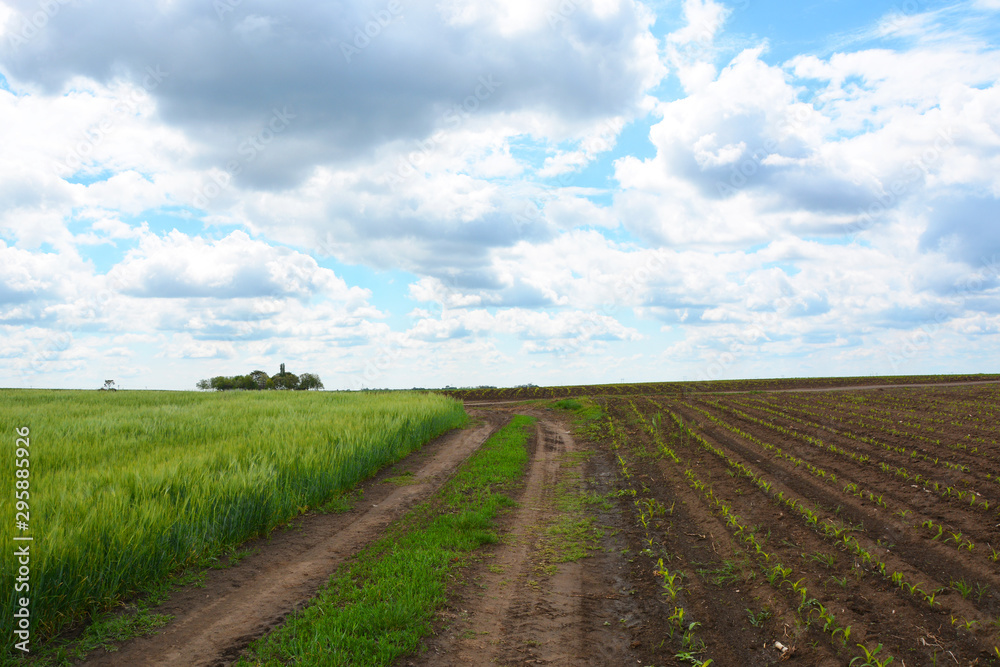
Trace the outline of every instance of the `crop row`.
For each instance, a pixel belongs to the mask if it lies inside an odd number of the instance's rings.
[[[935,456],[914,448],[910,449],[902,446],[889,444],[868,436],[857,434],[850,430],[841,430],[799,418],[781,410],[764,406],[758,403],[750,403],[746,401],[733,401],[745,407],[751,407],[786,419],[795,420],[805,425],[830,432],[834,434],[878,447],[886,451],[906,456],[912,459],[919,459],[934,465],[941,465],[947,468],[967,471],[967,467],[941,460],[939,456]],[[828,412],[821,412],[797,405],[794,409],[798,412],[809,415],[815,418],[833,421],[840,421],[830,416]],[[866,424],[853,424],[864,432]]]
[[[686,429],[703,448],[721,458],[740,475],[749,479],[763,492],[801,517],[806,526],[830,539],[860,559],[864,566],[881,575],[912,595],[919,594],[926,603],[934,607],[938,591],[927,592],[920,589],[919,585],[906,583],[904,574],[888,569],[886,564],[873,552],[861,545],[856,536],[850,533],[855,532],[855,528],[834,522],[821,521],[819,514],[796,499],[786,497],[783,491],[776,491],[772,482],[765,480],[761,475],[745,464],[734,459],[720,448],[709,443],[701,436],[683,425],[679,418],[671,413],[681,427]]]
[[[850,639],[851,628],[839,626],[831,612],[815,598],[811,597],[803,584],[804,578],[792,580],[792,569],[778,562],[775,554],[767,550],[754,529],[748,526],[733,510],[730,504],[715,494],[713,488],[701,481],[691,467],[685,466],[674,450],[659,437],[659,433],[651,433],[662,455],[682,469],[689,486],[700,493],[711,509],[721,517],[734,536],[743,541],[762,565],[762,569],[769,584],[779,591],[787,587],[800,598],[796,609],[808,625],[815,617],[823,622],[823,630],[831,634],[831,638],[839,638],[845,644]],[[676,414],[667,410],[674,424],[703,447],[718,455],[722,452],[709,444],[698,434],[690,430]],[[751,480],[769,490],[770,484],[750,475]],[[633,406],[637,419],[648,428],[648,424]],[[880,648],[870,652],[864,651],[873,656]],[[797,503],[792,500],[791,507],[796,507]],[[658,415],[651,421],[659,422]],[[726,460],[730,463],[735,463],[730,459]]]
[[[965,501],[965,505],[984,511],[989,510],[990,504],[988,499],[979,500],[979,495],[973,490],[961,490],[944,482],[930,478],[920,473],[907,470],[904,466],[891,465],[885,462],[872,462],[870,455],[853,452],[825,442],[818,438],[748,415],[747,418],[761,425],[784,434],[824,448],[832,453],[849,458],[858,464],[871,464],[884,473],[899,477],[905,481],[923,485],[945,499],[954,498],[958,501]],[[848,431],[842,431],[804,419],[798,419],[798,423],[819,430],[824,430],[838,436],[879,447],[888,452],[900,455],[907,455],[908,450],[904,447],[889,445],[863,435],[858,435]],[[749,405],[743,402],[733,401],[740,405],[757,409],[790,421],[795,421],[795,417],[780,411],[757,404]],[[936,457],[931,457],[910,449],[908,456],[912,459],[920,458],[929,463],[937,465],[940,460]],[[947,462],[940,462],[941,467],[960,470],[962,466],[955,466]]]
[[[653,497],[638,497],[640,493],[633,481],[633,476],[627,461],[621,450],[621,432],[615,429],[613,420],[609,417],[606,424],[611,440],[610,446],[615,455],[621,477],[624,483],[619,495],[631,497],[637,520],[643,530],[643,553],[658,559],[653,574],[662,581],[663,595],[668,598],[672,611],[667,620],[667,630],[671,641],[679,635],[679,650],[674,657],[697,667],[707,667],[713,663],[712,659],[702,660],[699,656],[707,650],[705,643],[696,633],[702,624],[694,619],[685,606],[683,581],[686,574],[676,567],[672,573],[664,562],[664,555],[670,558],[663,543],[659,540],[656,531],[658,517],[662,520],[673,514],[673,507],[667,508]],[[640,413],[636,413],[643,426],[648,426]]]
[[[881,472],[899,477],[905,481],[926,485],[946,497],[954,496],[960,500],[970,497],[970,505],[985,510],[989,509],[988,500],[977,504],[976,494],[971,491],[963,492],[946,485],[942,491],[941,483],[917,473],[911,473],[905,467],[892,465],[885,462],[873,462],[870,456],[847,450],[804,433],[762,419],[718,402],[709,402],[713,406],[732,413],[742,418],[792,438],[798,439],[824,449],[836,455],[849,458],[858,465],[877,465]],[[819,429],[825,429],[836,435],[846,435],[833,429],[808,421],[801,421],[802,424]],[[880,444],[888,451],[905,454],[906,448]],[[789,419],[789,417],[779,411],[761,410]],[[962,466],[957,466],[944,462],[945,467],[962,470]],[[916,458],[916,454],[911,451],[910,458]],[[867,443],[863,436],[856,439]],[[850,437],[854,434],[846,434]]]
[[[698,407],[688,405],[693,409],[717,424],[772,453],[776,458],[788,460],[797,466],[803,466],[813,475],[827,482],[837,479],[834,475],[781,450],[781,448],[765,442]],[[833,453],[848,457],[860,464],[876,465],[867,458],[844,450],[803,433],[774,424],[716,402],[709,403],[756,424],[770,427],[788,437],[796,437]],[[923,526],[929,538],[936,540],[946,533],[950,537],[944,537],[943,544],[951,544],[958,550],[974,551],[975,542],[961,532],[929,519],[912,525],[915,530]],[[883,493],[864,488],[855,482],[848,482],[843,488],[844,492],[863,500],[867,500],[884,509],[891,509]],[[949,486],[939,490],[943,498],[953,496],[959,500],[969,497],[969,504],[979,509],[989,509],[988,500],[978,500],[973,491],[962,491]],[[901,477],[905,481],[921,481],[918,474],[910,475],[904,468],[891,466],[883,462],[878,462],[877,470],[887,476]],[[904,520],[912,511],[897,505],[894,514]],[[998,561],[998,552],[991,548],[989,553],[983,553],[984,557],[994,564]]]
[[[970,449],[968,444],[959,442],[944,445],[941,437],[947,437],[947,433],[932,426],[927,426],[917,421],[901,421],[890,410],[880,410],[870,407],[868,413],[860,413],[851,407],[832,399],[815,399],[812,404],[825,408],[822,413],[828,419],[862,429],[874,429],[902,439],[920,441],[937,447],[946,446],[956,450],[960,449],[974,455],[979,453],[978,447],[974,446]],[[969,414],[966,421],[950,421],[948,425],[968,428],[968,421],[981,421]],[[966,438],[969,442],[990,443],[988,438],[977,436],[973,438],[970,433]],[[919,433],[920,430],[938,435],[938,437],[931,437]]]
[[[787,588],[797,599],[798,604],[794,608],[807,626],[814,621],[822,622],[821,631],[828,633],[832,640],[839,640],[846,647],[851,635],[851,627],[839,624],[832,612],[816,598],[810,595],[802,577],[794,579],[793,569],[780,562],[776,553],[769,551],[754,529],[747,524],[733,509],[731,504],[715,493],[713,488],[702,481],[691,467],[684,465],[674,450],[660,440],[659,447],[666,458],[683,470],[683,474],[690,487],[699,493],[708,506],[722,518],[734,538],[740,540],[757,560],[769,584],[779,593]],[[699,434],[693,430],[674,412],[666,410],[676,428],[704,449],[720,457],[732,468],[764,491],[771,492],[773,487],[740,463],[727,456],[722,450],[709,443]],[[860,655],[874,656],[881,650],[881,646],[871,651],[862,645],[858,645],[863,651]],[[796,501],[790,501],[789,507],[803,509]],[[888,664],[890,658],[879,663],[870,664]]]
[[[943,447],[972,456],[974,460],[996,462],[991,454],[997,435],[995,428],[973,426],[970,422],[988,424],[987,420],[965,413],[959,421],[954,415],[947,420],[935,419],[925,411],[899,406],[899,399],[888,393],[878,404],[866,403],[867,412],[860,412],[853,396],[829,398],[811,398],[807,401],[800,396],[787,401],[786,405],[799,411],[839,423],[845,428],[877,430],[907,442],[922,443],[932,450]],[[933,428],[924,425],[921,420],[933,420],[946,425],[960,428],[965,434],[962,438],[957,435],[949,437],[946,431],[933,430],[939,437],[930,437],[916,431],[927,431]],[[905,415],[893,415],[891,411],[879,407],[882,401],[889,403],[895,400],[897,410],[911,412],[906,421],[898,418]]]
[[[759,489],[798,514],[810,528],[830,539],[858,557],[870,570],[879,574],[909,596],[922,600],[929,608],[934,609],[940,604],[936,598],[943,592],[944,588],[923,590],[920,584],[910,583],[902,572],[892,570],[873,552],[861,545],[856,537],[847,533],[847,528],[827,518],[828,523],[820,520],[816,513],[801,504],[784,497],[782,492],[775,492],[772,483],[763,479],[748,466],[735,460],[720,448],[709,443],[688,427],[684,426],[676,415],[672,415],[677,423],[706,450],[725,460],[729,466],[751,480]],[[952,624],[966,629],[996,623],[988,618],[967,618],[952,614]],[[959,532],[950,532],[950,538],[957,548],[972,550],[973,544]],[[952,582],[953,589],[962,593],[963,598],[967,598],[967,590],[963,591],[964,580],[960,582]],[[1000,554],[994,550],[988,557],[995,563]],[[994,637],[993,652],[1000,656],[1000,649],[995,645],[998,640]],[[977,590],[985,590],[988,586],[976,584]]]
[[[957,426],[967,428],[972,425],[993,431],[996,425],[996,415],[991,411],[995,407],[998,394],[996,386],[987,386],[951,388],[943,396],[933,390],[925,390],[919,394],[890,392],[879,395],[878,404],[864,400],[863,394],[838,397],[840,401],[866,405],[874,412],[889,415],[890,411],[883,406],[910,413],[912,419],[936,424]],[[923,399],[930,405],[924,406],[913,406],[919,399]],[[972,393],[974,398],[968,400],[962,400],[958,397]]]
[[[991,381],[1000,380],[1000,376],[974,375],[964,376],[901,376],[877,377],[756,379],[740,380],[709,380],[686,382],[663,382],[543,387],[531,385],[505,388],[489,387],[446,388],[440,392],[461,400],[521,400],[578,396],[672,395],[680,395],[684,393],[736,392],[879,385],[902,385],[916,383],[932,383],[966,381]]]

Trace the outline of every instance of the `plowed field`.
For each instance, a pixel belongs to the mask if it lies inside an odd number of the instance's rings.
[[[640,638],[656,663],[770,664],[781,659],[805,665],[878,664],[992,664],[1000,655],[1000,636],[1000,432],[995,413],[1000,393],[996,384],[823,392],[609,396],[594,399],[605,411],[596,438],[616,461],[622,491],[645,543],[636,559],[645,565],[647,584],[641,594],[658,599],[661,613],[649,616]]]

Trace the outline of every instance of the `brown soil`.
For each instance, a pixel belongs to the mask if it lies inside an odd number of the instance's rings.
[[[181,588],[151,613],[172,615],[175,619],[153,636],[137,638],[122,645],[117,651],[110,653],[101,648],[91,653],[82,664],[97,666],[178,665],[183,667],[229,665],[251,641],[279,625],[287,614],[305,605],[340,563],[380,536],[386,526],[413,506],[427,498],[450,477],[458,465],[473,453],[504,421],[502,414],[487,414],[485,422],[468,429],[453,430],[359,486],[362,495],[350,511],[340,514],[306,515],[292,522],[286,529],[274,531],[270,537],[243,545],[253,553],[231,568],[209,571],[202,585]],[[416,483],[399,486],[385,482],[387,477],[410,471]]]
[[[567,424],[551,412],[535,413],[540,419],[532,449],[532,460],[517,510],[504,518],[505,541],[483,554],[482,563],[466,572],[466,582],[452,588],[448,606],[439,614],[437,634],[427,642],[424,654],[402,662],[407,665],[442,666],[531,664],[584,665],[638,664],[638,654],[632,650],[634,638],[629,628],[644,624],[628,594],[632,588],[627,563],[621,553],[624,540],[609,533],[622,528],[619,512],[603,512],[596,519],[606,529],[601,549],[582,560],[560,563],[546,573],[546,558],[538,538],[542,529],[560,516],[554,491],[572,454],[585,452],[569,433]],[[606,491],[611,488],[608,461],[591,457],[583,466],[576,491]]]
[[[445,394],[464,401],[472,405],[521,400],[560,398],[580,396],[686,395],[692,393],[718,393],[816,391],[850,391],[860,389],[880,390],[905,386],[920,387],[945,387],[1000,383],[1000,375],[980,375],[896,376],[761,379],[743,380],[718,380],[574,386],[461,389],[440,390]]]
[[[620,389],[615,386],[602,387],[600,391],[590,392],[588,387],[554,388],[541,388],[537,395],[526,395],[514,400],[515,390],[505,389],[483,390],[459,390],[444,392],[459,398],[467,394],[472,398],[464,399],[466,407],[477,407],[518,404],[528,400],[546,399],[556,397],[636,395],[660,395],[668,393],[684,396],[707,393],[716,394],[733,394],[760,393],[776,394],[789,393],[813,393],[893,390],[903,388],[971,387],[1000,384],[1000,379],[924,382],[898,382],[894,384],[883,384],[878,382],[878,378],[869,378],[868,382],[860,383],[857,378],[844,379],[843,384],[813,386],[831,379],[816,379],[815,383],[808,380],[793,381],[765,381],[746,381],[762,383],[748,388],[728,389],[721,383],[714,387],[712,383],[691,383],[679,385],[671,392],[663,391],[661,386],[627,385]],[[775,386],[768,386],[767,382],[773,382]]]
[[[934,389],[940,410],[923,412],[930,399],[919,389],[886,391],[856,410],[836,406],[812,393],[755,398],[767,411],[747,406],[755,401],[725,397],[691,396],[687,402],[667,397],[600,399],[614,423],[625,460],[651,496],[666,504],[677,501],[663,544],[672,557],[669,570],[690,574],[685,580],[697,584],[692,573],[717,560],[746,566],[717,589],[706,579],[690,588],[684,605],[696,620],[710,619],[704,626],[705,655],[720,664],[750,664],[749,654],[732,653],[740,635],[717,636],[727,603],[731,609],[770,609],[774,614],[759,630],[767,647],[776,639],[793,647],[795,664],[845,664],[858,653],[857,642],[872,648],[879,644],[901,664],[994,664],[1000,583],[992,548],[1000,543],[993,483],[998,426],[986,418],[996,403],[992,387]],[[982,440],[977,452],[954,449],[874,427],[876,415],[897,430],[906,425],[915,435],[939,430],[942,443],[955,442],[953,429],[967,433],[973,429],[938,418],[962,401],[965,420],[976,424]],[[815,512],[821,522],[850,525],[852,538],[887,565],[885,577],[775,498],[777,493]],[[690,487],[683,471],[690,470],[747,525],[753,527],[771,558],[765,563],[748,551],[705,495]],[[990,498],[990,509],[976,508],[924,486],[907,484],[895,472],[900,465],[926,476],[934,475],[962,491],[977,486],[977,499]],[[789,581],[801,581],[817,602],[802,608],[788,585],[769,585],[764,576],[775,562],[794,569]],[[930,518],[976,542],[974,551],[932,537],[921,524]],[[829,636],[817,620],[819,605],[835,614],[838,625],[853,628],[848,644]],[[939,591],[933,604],[904,591],[887,576],[897,572],[924,591]],[[676,413],[723,456],[707,451],[673,424],[668,411]],[[646,426],[656,423],[657,438],[673,448],[681,463],[665,458]],[[863,463],[810,442],[808,436],[871,459]],[[773,485],[769,494],[735,471],[735,464]],[[834,482],[795,462],[796,457],[838,478]],[[727,405],[775,425],[776,429],[737,415]],[[707,559],[695,550],[706,541],[718,559]],[[864,441],[824,427],[843,429],[845,420],[855,422],[850,432]],[[832,412],[818,417],[796,410],[796,406],[820,411],[823,406]],[[955,471],[938,464],[946,458],[968,467]],[[887,450],[872,441],[908,448],[905,454]],[[736,431],[710,420],[696,408],[707,411]],[[881,500],[847,490],[850,483]],[[820,423],[824,428],[807,427],[797,417]],[[747,620],[729,615],[733,622],[749,630]],[[782,455],[762,447],[761,442],[782,448]],[[909,454],[917,445],[932,458]],[[955,582],[969,584],[970,591],[960,594]],[[765,663],[778,657],[764,654]]]
[[[985,385],[994,385],[1000,383],[1000,380],[969,380],[967,381],[952,381],[909,383],[883,384],[876,382],[868,384],[848,384],[841,386],[811,387],[806,384],[798,387],[782,388],[755,389],[749,391],[758,391],[768,393],[780,393],[803,392],[813,393],[818,392],[838,392],[866,390],[879,390],[907,388],[950,387]],[[719,391],[711,393],[746,393],[747,389],[742,391]]]
[[[683,479],[646,457],[624,452],[636,477],[623,479],[615,453],[603,442],[591,442],[579,433],[576,441],[568,432],[571,428],[557,412],[532,412],[541,418],[535,454],[519,509],[506,518],[507,541],[484,554],[481,564],[469,569],[465,580],[451,587],[448,606],[439,615],[435,635],[427,641],[424,653],[399,663],[408,667],[479,665],[652,665],[683,664],[674,655],[686,651],[668,619],[678,605],[685,607],[687,621],[701,624],[696,634],[706,648],[692,654],[717,665],[761,666],[786,661],[790,664],[838,665],[835,650],[815,650],[808,661],[796,661],[795,637],[811,642],[819,639],[817,632],[795,635],[790,604],[770,594],[767,585],[741,569],[735,589],[717,584],[712,572],[724,572],[735,560],[745,561],[741,547],[728,542],[726,526],[703,507]],[[596,504],[589,510],[605,533],[599,547],[582,560],[560,564],[549,577],[542,572],[546,559],[537,537],[542,527],[559,516],[554,490],[566,452],[590,452],[583,466],[579,489],[611,500],[610,505]],[[669,520],[659,520],[649,536],[636,517],[636,501],[651,498],[672,509]],[[677,600],[668,599],[655,572],[659,558],[665,558],[671,571],[684,571],[684,591]],[[773,615],[756,626],[747,621],[747,608],[759,612],[766,609]],[[621,493],[630,488],[640,489],[636,496]]]

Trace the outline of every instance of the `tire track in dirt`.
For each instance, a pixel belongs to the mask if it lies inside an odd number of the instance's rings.
[[[470,665],[507,664],[602,665],[636,663],[629,648],[630,638],[622,628],[606,627],[603,622],[626,609],[613,581],[621,582],[611,557],[603,552],[576,562],[561,563],[551,577],[540,576],[537,570],[536,537],[538,529],[559,512],[554,506],[555,487],[559,481],[565,456],[579,449],[564,425],[543,414],[537,426],[531,462],[517,512],[510,519],[505,539],[475,581],[483,592],[458,604],[450,615],[455,622],[427,644],[427,652],[403,663],[409,665],[454,667]]]
[[[439,489],[455,471],[505,420],[500,414],[487,415],[487,421],[469,429],[459,429],[445,434],[360,486],[362,497],[351,510],[343,514],[305,516],[293,522],[294,530],[275,530],[269,538],[245,544],[258,551],[230,569],[209,571],[203,587],[188,586],[175,592],[168,601],[151,612],[172,615],[176,618],[155,635],[130,640],[112,654],[98,648],[82,663],[89,666],[142,665],[197,667],[227,665],[236,660],[250,642],[280,624],[287,614],[305,605],[341,563],[381,535],[386,526]],[[412,472],[414,483],[398,487],[384,483],[386,476],[405,470]]]

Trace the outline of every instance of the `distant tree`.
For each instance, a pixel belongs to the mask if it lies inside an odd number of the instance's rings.
[[[293,390],[324,389],[323,384],[318,375],[310,373],[304,373],[300,376],[284,371],[284,364],[281,364],[282,371],[277,374],[269,377],[265,371],[255,370],[246,375],[226,376],[218,376],[201,380],[196,383],[197,388],[202,390],[213,389],[219,391],[233,390],[237,389],[244,390],[284,389]]]
[[[248,375],[252,379],[257,389],[263,390],[268,388],[268,382],[270,378],[266,372],[259,370],[254,370]]]
[[[272,377],[276,389],[286,389],[293,390],[298,388],[299,380],[298,376],[292,373],[286,372]]]
[[[217,390],[230,390],[235,388],[235,383],[233,378],[224,376],[216,376],[210,379],[210,387]]]
[[[325,388],[318,375],[311,373],[304,373],[299,376],[297,389],[302,390],[311,390],[309,389],[319,390]]]
[[[236,388],[246,390],[258,390],[259,387],[254,379],[251,375],[246,375],[244,376],[237,376],[233,377]]]
[[[109,391],[116,391],[115,382],[114,380],[105,380],[104,385],[100,390]]]

